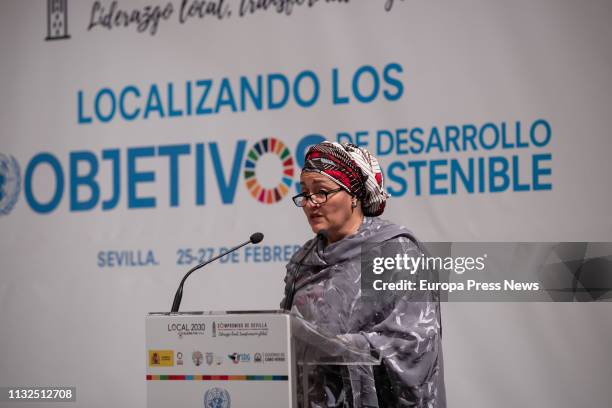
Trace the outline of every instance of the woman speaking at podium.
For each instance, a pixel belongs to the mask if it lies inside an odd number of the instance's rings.
[[[383,177],[377,159],[366,150],[350,144],[324,142],[309,148],[300,179],[302,193],[292,198],[295,205],[301,207],[316,237],[306,243],[292,258],[287,267],[285,298],[282,305],[301,317],[326,336],[336,336],[344,342],[383,358],[380,366],[326,366],[317,373],[317,380],[308,392],[312,407],[442,407],[446,406],[442,363],[440,310],[437,293],[425,292],[416,301],[406,292],[392,293],[382,291],[373,296],[364,296],[361,289],[361,250],[363,245],[389,242],[411,256],[417,257],[422,254],[416,240],[406,228],[378,218],[383,213],[388,195],[384,190]]]

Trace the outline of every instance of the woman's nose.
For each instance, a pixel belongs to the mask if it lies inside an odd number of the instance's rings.
[[[307,199],[305,207],[307,207],[309,209],[317,208],[321,205],[313,203],[312,201],[313,200]]]

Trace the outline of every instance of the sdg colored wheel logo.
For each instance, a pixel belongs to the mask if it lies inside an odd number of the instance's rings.
[[[273,138],[267,138],[258,142],[249,150],[245,164],[244,176],[246,185],[252,196],[260,202],[268,204],[272,204],[277,202],[287,195],[291,186],[294,173],[294,162],[289,149],[280,140]],[[261,185],[256,176],[257,164],[258,160],[265,154],[272,154],[277,155],[282,164],[283,170],[281,180],[275,187],[267,188]]]

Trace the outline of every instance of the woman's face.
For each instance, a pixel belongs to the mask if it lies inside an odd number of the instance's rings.
[[[361,224],[363,216],[360,206],[353,208],[352,204],[354,200],[352,196],[344,190],[328,195],[326,203],[320,204],[313,204],[309,199],[303,209],[313,232],[317,233],[323,230],[327,230],[328,238],[329,242],[334,242],[356,232]],[[339,185],[327,177],[315,172],[306,172],[301,174],[300,181],[302,192],[309,194],[317,193],[323,191],[329,192],[338,189]]]

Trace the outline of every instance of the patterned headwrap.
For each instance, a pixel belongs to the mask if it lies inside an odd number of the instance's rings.
[[[310,148],[306,154],[304,167],[301,172],[317,172],[328,177],[360,200],[364,216],[377,216],[383,213],[386,201],[389,196],[384,189],[383,176],[377,159],[366,150],[351,144],[325,141]]]

